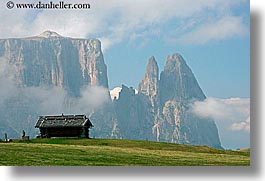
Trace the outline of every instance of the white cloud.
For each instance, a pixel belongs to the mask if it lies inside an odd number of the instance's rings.
[[[74,108],[71,110],[75,110],[75,112],[80,112],[89,113],[95,109],[96,109],[104,105],[109,99],[109,93],[107,89],[103,87],[99,86],[95,86],[89,87],[91,86],[86,86],[81,89],[81,97],[79,98],[75,98],[75,102],[72,107]]]
[[[250,132],[250,118],[249,116],[246,120],[238,123],[233,123],[230,128],[231,130],[236,131],[243,131]]]
[[[220,19],[216,22],[212,22],[203,24],[198,27],[190,32],[185,34],[174,40],[170,40],[173,42],[187,44],[203,44],[207,43],[211,41],[217,41],[226,39],[236,37],[244,36],[248,31],[248,26],[243,23],[243,21],[242,17],[230,16],[225,16]]]
[[[65,112],[76,114],[84,113],[88,114],[103,105],[108,101],[109,97],[108,91],[106,88],[97,86],[84,86],[80,91],[82,96],[78,97],[69,97],[66,91],[61,87],[51,87],[47,88],[43,87],[31,87],[17,88],[21,95],[21,96],[26,98],[30,96],[31,100],[37,102],[39,105],[38,111],[42,114],[59,114]]]
[[[17,93],[16,88],[16,83],[13,79],[14,77],[14,73],[9,74],[11,73],[8,72],[13,72],[12,66],[9,64],[7,59],[3,57],[0,57],[0,83],[1,87],[0,92],[0,106],[4,100],[5,99],[9,97],[9,96]]]
[[[14,80],[14,69],[12,64],[8,63],[7,59],[3,57],[0,57],[0,83],[1,87],[0,92],[0,107],[4,104],[6,100],[10,99],[10,98],[19,96],[22,98],[29,99],[34,102],[38,103],[38,111],[42,114],[57,114],[63,112],[68,112],[70,111],[77,114],[82,113],[89,113],[95,109],[100,107],[109,100],[109,94],[107,89],[103,87],[95,86],[88,86],[84,87],[80,90],[81,96],[76,98],[72,98],[68,96],[67,92],[64,88],[60,87],[27,87],[19,85],[19,80]]]
[[[236,130],[245,130],[245,131],[249,130],[250,116],[250,99],[248,98],[234,98],[226,99],[212,98],[208,98],[203,101],[199,101],[195,102],[191,105],[191,111],[195,114],[201,117],[209,118],[214,119],[217,123],[220,122],[225,122],[230,125],[227,129]]]
[[[59,87],[30,87],[18,88],[19,87],[15,88],[20,92],[20,96],[23,98],[30,98],[33,102],[37,102],[39,106],[37,110],[43,114],[59,114],[63,112],[64,112],[64,101],[67,95],[67,93],[63,88]],[[15,96],[17,95],[12,95]]]
[[[246,27],[240,17],[229,16],[231,9],[248,1],[244,0],[195,0],[141,0],[113,0],[109,1],[101,0],[90,0],[91,9],[87,10],[47,10],[37,11],[28,9],[20,10],[10,10],[5,7],[5,3],[0,4],[0,16],[9,18],[3,18],[0,23],[1,28],[0,35],[1,38],[14,37],[24,37],[37,35],[46,30],[50,30],[55,31],[64,36],[88,38],[89,36],[103,39],[103,47],[105,51],[113,44],[134,39],[138,39],[147,38],[158,36],[156,33],[144,33],[151,32],[158,27],[163,27],[173,23],[179,24],[168,29],[181,29],[189,19],[193,19],[194,22],[189,34],[184,34],[182,39],[186,38],[190,39],[194,36],[195,42],[199,42],[196,38],[201,34],[208,31],[210,36],[205,42],[212,40],[220,40],[224,38],[230,38],[244,33]],[[168,30],[159,30],[160,36],[169,35]],[[207,14],[209,12],[214,12],[214,16]],[[67,0],[68,3],[77,1]],[[198,16],[206,17],[201,20]],[[219,38],[216,38],[216,34],[219,34]],[[80,1],[77,3],[88,3]],[[214,18],[209,20],[209,16]],[[233,28],[238,27],[237,31]],[[217,20],[217,23],[211,23]],[[214,28],[215,25],[220,28]],[[202,27],[205,28],[204,32]]]

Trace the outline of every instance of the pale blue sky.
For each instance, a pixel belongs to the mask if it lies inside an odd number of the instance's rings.
[[[233,36],[219,40],[213,40],[203,44],[198,44],[170,43],[166,41],[167,35],[176,28],[173,22],[178,20],[177,18],[166,23],[164,23],[162,28],[160,28],[161,32],[157,35],[151,36],[147,35],[147,38],[136,39],[136,41],[132,41],[126,39],[112,46],[106,51],[104,53],[106,63],[108,66],[108,70],[110,89],[119,86],[123,83],[137,88],[140,81],[143,78],[147,61],[150,56],[154,55],[159,65],[160,73],[163,69],[165,61],[167,56],[176,52],[182,54],[187,63],[191,68],[205,94],[210,97],[228,98],[231,97],[249,97],[250,93],[250,41],[249,30],[242,36]],[[245,26],[249,28],[249,5],[247,2],[233,8],[230,14],[242,17]]]
[[[168,45],[162,41],[157,40],[153,40],[145,47],[139,48],[129,44],[123,43],[114,46],[104,53],[106,63],[108,66],[108,73],[110,88],[113,88],[119,86],[123,83],[137,88],[140,81],[143,78],[147,61],[150,56],[154,55],[158,63],[160,71],[163,69],[167,55],[169,55],[175,52],[182,54],[187,63],[191,68],[197,79],[201,87],[207,96],[224,98],[235,97],[249,97],[250,91],[250,59],[249,36],[242,38],[237,38],[232,40],[228,40],[220,42],[216,42],[201,46],[192,46]]]

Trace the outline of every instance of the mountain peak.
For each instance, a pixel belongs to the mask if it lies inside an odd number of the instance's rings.
[[[149,74],[158,74],[158,66],[154,56],[151,56],[148,60],[146,68],[146,73]]]
[[[148,60],[148,64],[151,63],[156,63],[155,57],[153,56],[151,56]]]
[[[45,31],[38,36],[39,37],[48,38],[59,37],[63,37],[56,32],[47,30],[48,31]]]
[[[143,85],[145,88],[144,89],[148,87],[149,87],[148,84],[150,84],[157,83],[158,81],[158,77],[159,71],[157,63],[154,56],[151,56],[148,60],[146,68],[146,72],[144,78],[141,82],[139,86],[140,86],[139,90],[142,90],[143,86],[142,88]],[[148,86],[146,87],[144,86]]]
[[[149,58],[148,61],[146,68],[146,72],[143,79],[142,80],[139,84],[138,91],[150,97],[153,111],[156,110],[157,106],[158,90],[159,72],[158,66],[154,56],[153,56]]]
[[[166,62],[165,69],[170,68],[170,69],[174,68],[178,68],[182,65],[186,65],[186,63],[182,56],[180,54],[176,53],[173,54],[168,56]]]
[[[164,89],[161,90],[161,102],[163,105],[166,101],[171,100],[190,100],[192,99],[203,100],[206,98],[199,85],[193,73],[181,55],[177,53],[168,56],[163,70],[160,75],[160,87]]]

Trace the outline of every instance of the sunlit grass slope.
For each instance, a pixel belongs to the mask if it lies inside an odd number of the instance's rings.
[[[102,139],[76,139],[33,139],[28,141],[16,140],[10,143],[0,143],[0,165],[19,165],[32,166],[36,165],[45,166],[59,165],[66,166],[94,166],[139,166],[188,166],[223,165],[246,166],[250,165],[250,155],[249,151],[244,152],[221,150],[212,148],[205,146],[192,146],[157,142],[126,140]]]

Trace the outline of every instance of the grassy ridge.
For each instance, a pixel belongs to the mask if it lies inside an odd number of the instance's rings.
[[[155,142],[143,141],[122,140],[100,139],[31,139],[33,140],[25,141],[17,140],[12,143],[0,143],[0,165],[81,165],[96,165],[100,166],[105,165],[134,165],[157,166],[176,166],[221,165],[249,165],[250,161],[249,152],[231,151],[222,150],[211,148],[204,146],[193,146]]]

